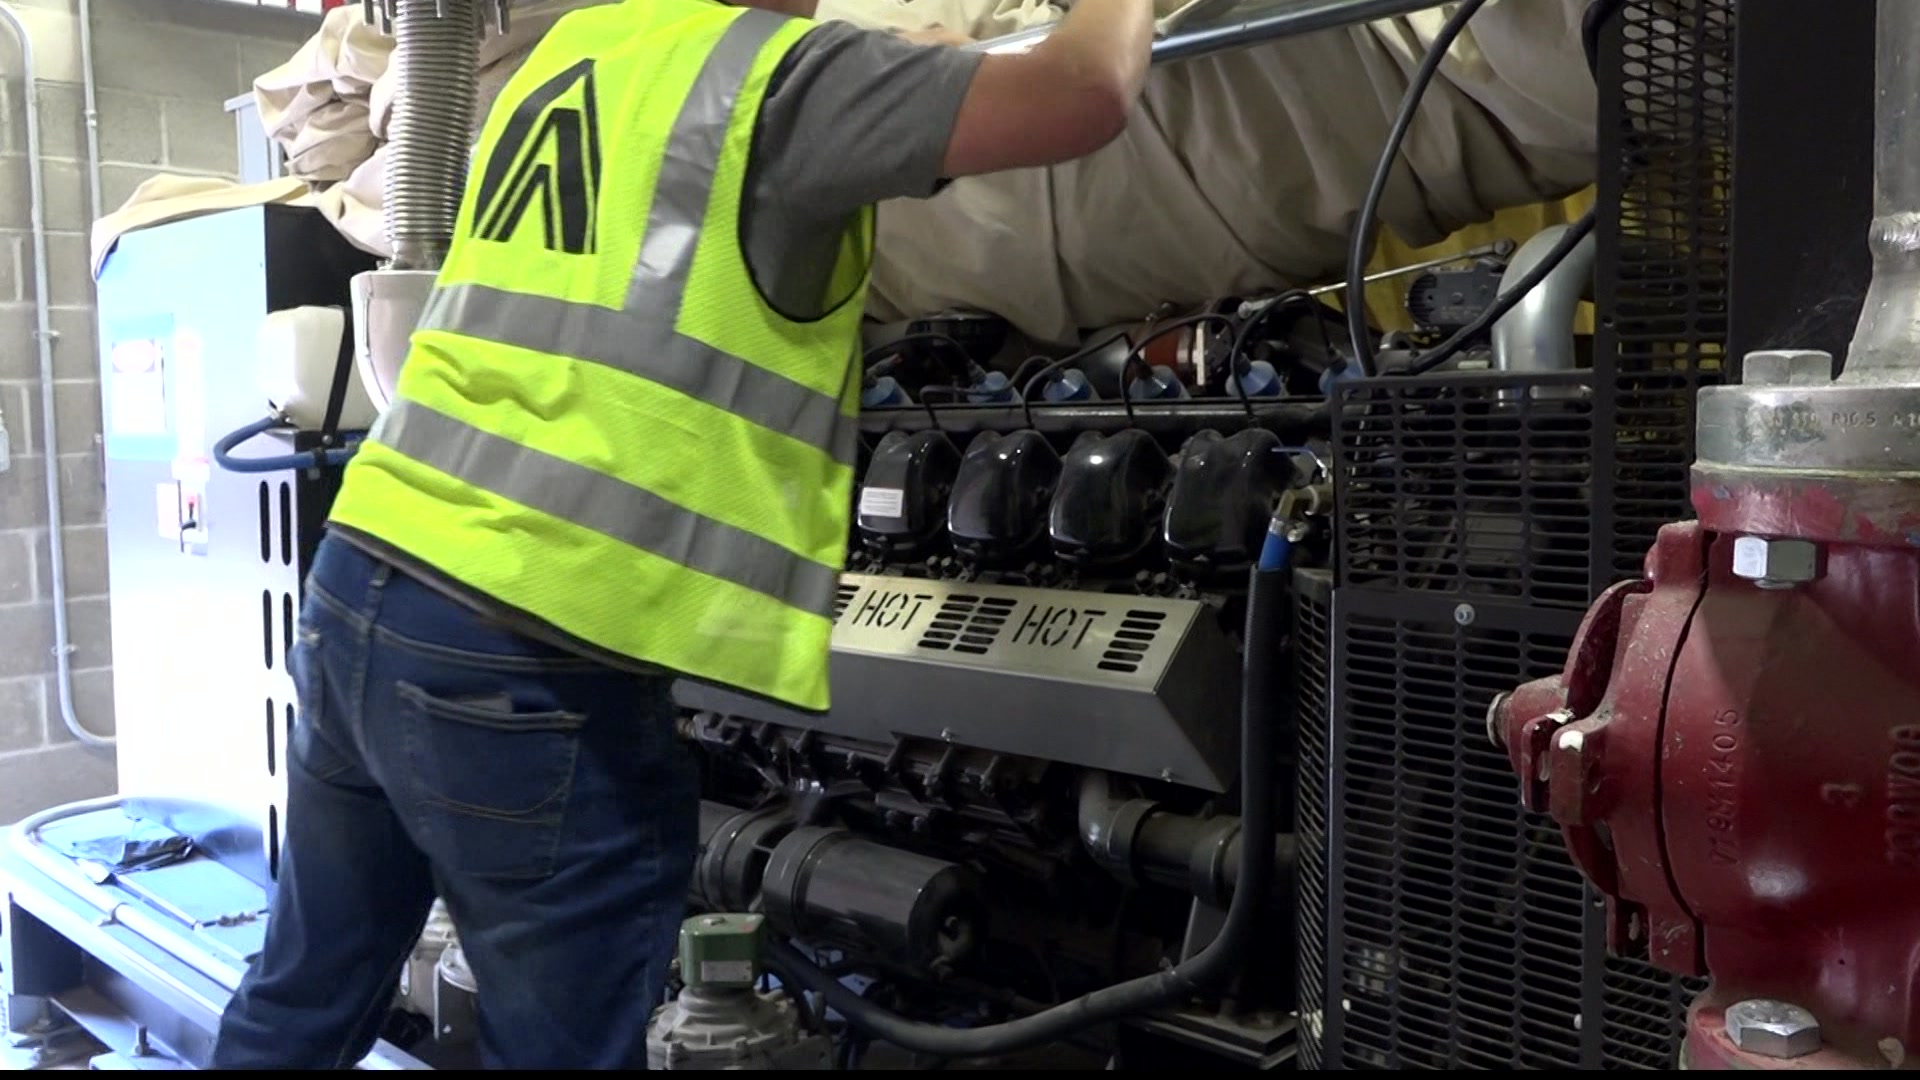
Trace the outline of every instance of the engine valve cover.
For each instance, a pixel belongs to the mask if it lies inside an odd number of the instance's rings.
[[[1222,571],[1247,568],[1260,551],[1275,505],[1294,477],[1277,436],[1265,429],[1252,428],[1224,437],[1212,430],[1195,434],[1182,449],[1167,505],[1163,536],[1170,555],[1177,562],[1200,564]]]
[[[975,439],[962,460],[947,511],[947,529],[954,547],[961,555],[982,563],[1019,558],[1045,539],[1048,509],[1061,473],[1060,457],[1043,436],[1029,429],[1000,436],[982,435]]]
[[[900,738],[925,739],[1223,791],[1236,771],[1239,657],[1211,608],[1199,601],[848,574],[842,580],[831,662],[833,705],[829,714],[807,713],[684,679],[675,691],[683,707],[881,743]]]
[[[1149,434],[1130,428],[1107,437],[1089,432],[1078,437],[1064,460],[1061,477],[1050,509],[1049,528],[1054,550],[1064,560],[1085,565],[1102,565],[1134,559],[1157,538],[1171,472],[1171,462]]]
[[[942,431],[888,434],[874,450],[862,484],[855,522],[863,546],[885,557],[913,557],[926,553],[939,545],[945,520],[945,510],[959,466],[960,453]]]

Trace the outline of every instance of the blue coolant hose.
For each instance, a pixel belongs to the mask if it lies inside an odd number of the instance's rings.
[[[1290,568],[1297,541],[1305,534],[1304,523],[1275,517],[1271,523],[1257,563],[1258,570],[1262,572],[1284,572]]]
[[[232,456],[232,452],[243,444],[281,425],[282,421],[278,417],[269,416],[229,433],[214,444],[212,455],[216,464],[231,472],[247,474],[279,472],[294,469],[343,466],[350,460],[357,448],[355,444],[332,448],[313,450],[261,458],[241,458]]]

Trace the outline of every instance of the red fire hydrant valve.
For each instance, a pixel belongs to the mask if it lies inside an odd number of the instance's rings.
[[[1610,945],[1674,972],[1713,980],[1691,1011],[1685,1063],[1692,1068],[1901,1067],[1920,1041],[1920,695],[1920,386],[1832,382],[1824,353],[1750,356],[1744,387],[1703,391],[1694,501],[1700,521],[1665,527],[1647,558],[1646,578],[1608,590],[1584,619],[1563,674],[1523,686],[1495,703],[1487,726],[1512,759],[1527,808],[1553,816],[1580,868],[1608,899]],[[1870,412],[1878,432],[1857,432]]]

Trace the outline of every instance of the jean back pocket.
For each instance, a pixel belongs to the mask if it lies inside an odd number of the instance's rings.
[[[415,805],[406,809],[430,858],[448,872],[503,879],[538,879],[552,872],[573,789],[585,716],[568,711],[524,711],[508,692],[438,697],[410,683],[397,685]]]

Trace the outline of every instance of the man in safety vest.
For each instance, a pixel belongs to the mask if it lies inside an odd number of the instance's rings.
[[[290,751],[287,827],[264,951],[227,1011],[213,1059],[220,1068],[350,1067],[371,1049],[435,896],[446,901],[479,990],[479,1037],[489,1065],[644,1068],[646,1023],[662,992],[696,852],[697,788],[688,758],[675,742],[671,679],[695,677],[810,710],[826,709],[831,606],[848,532],[860,383],[858,333],[872,248],[874,202],[935,194],[944,178],[1056,163],[1090,153],[1118,135],[1143,84],[1152,33],[1151,0],[1080,0],[1055,35],[1027,54],[986,56],[809,19],[814,0],[755,0],[749,11],[706,0],[633,0],[580,10],[560,20],[501,94],[479,140],[456,234],[388,411],[349,467],[310,577],[293,666],[302,710]]]

